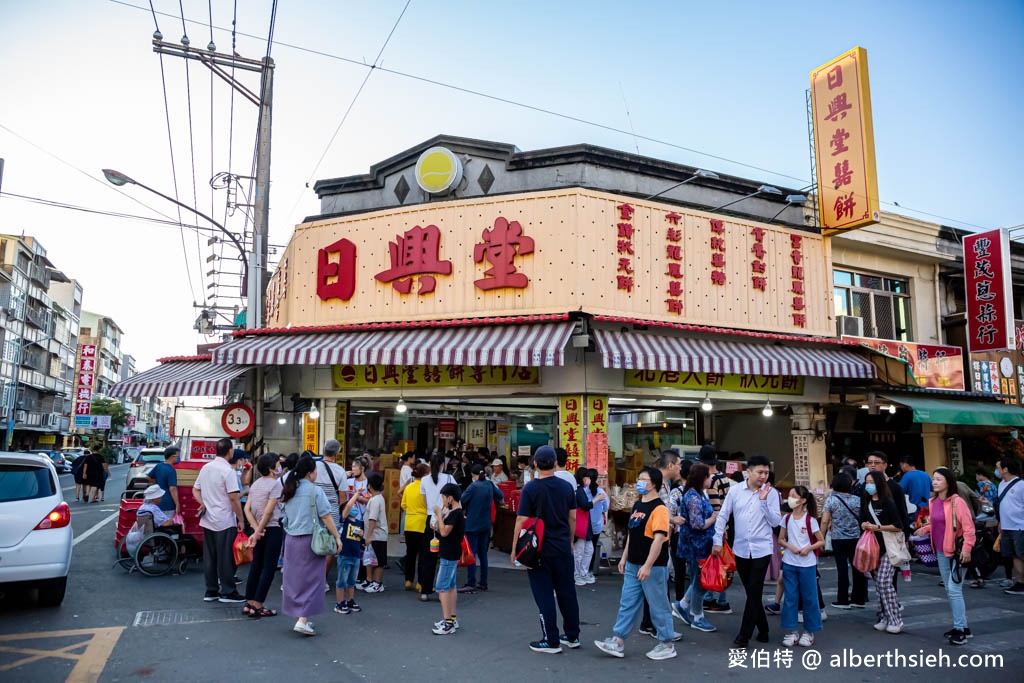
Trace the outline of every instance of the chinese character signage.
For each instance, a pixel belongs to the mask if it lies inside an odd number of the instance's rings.
[[[332,367],[333,386],[336,390],[392,387],[396,388],[485,386],[502,385],[533,385],[539,383],[539,368],[511,366],[459,366],[437,365],[414,366],[388,365],[336,365]]]
[[[347,450],[348,416],[349,417],[349,402],[338,400],[336,406],[335,438],[341,445],[339,462],[344,463]]]
[[[76,415],[74,419],[74,425],[76,428],[91,429],[111,429],[110,416],[84,415]]]
[[[825,230],[849,230],[878,221],[879,205],[875,164],[873,131],[866,50],[857,47],[811,72],[810,76],[815,156],[821,224]]]
[[[973,352],[1012,349],[1016,347],[1013,314],[1012,285],[1010,275],[1008,232],[1002,230],[996,230],[963,237],[965,282],[967,306],[968,350]]]
[[[608,397],[603,395],[586,395],[587,415],[586,468],[596,469],[599,475],[607,475],[609,450],[607,429],[608,413]]]
[[[319,431],[319,418],[311,418],[307,412],[303,417],[303,449],[318,453]]]
[[[297,227],[268,292],[268,326],[276,328],[559,314],[572,311],[662,322],[809,335],[836,336],[829,299],[807,293],[830,291],[829,268],[823,237],[810,232],[581,188],[564,189],[494,197],[452,200],[328,219]]]
[[[216,439],[192,439],[190,442],[189,459],[198,460],[213,460],[216,456]]]
[[[918,386],[925,388],[930,388],[961,391],[965,389],[964,362],[962,349],[956,346],[932,345],[909,342],[847,336],[843,336],[843,341],[854,341],[880,352],[907,362],[910,366]]]
[[[725,391],[766,394],[802,395],[804,388],[804,378],[797,376],[770,376],[751,374],[733,374],[646,370],[626,370],[625,386],[642,387],[656,387],[713,391]]]
[[[559,396],[559,445],[566,450],[568,457],[565,469],[573,474],[580,465],[583,454],[584,432],[584,397],[579,395]]]

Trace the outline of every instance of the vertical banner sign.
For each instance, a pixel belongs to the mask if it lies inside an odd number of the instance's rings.
[[[607,433],[608,403],[608,396],[587,395],[586,399],[587,403],[587,430],[586,453],[586,467],[590,469],[596,469],[599,475],[606,475],[608,468],[608,437]]]
[[[580,465],[583,448],[583,419],[584,407],[583,396],[577,395],[559,397],[559,443],[566,451],[568,455],[566,470],[573,474]]]
[[[968,334],[968,351],[973,352],[1015,349],[1015,338],[1009,256],[1009,245],[1008,232],[1001,229],[963,237]]]
[[[340,457],[340,462],[344,463],[347,452],[347,445],[346,440],[348,428],[349,402],[338,400],[336,406],[336,413],[335,438],[341,444]]]
[[[824,230],[849,230],[879,221],[879,206],[866,50],[857,47],[811,72],[810,77],[815,156],[821,223]]]
[[[314,453],[318,453],[319,422],[319,418],[315,419],[311,418],[308,414],[304,414],[303,423],[303,449],[308,450]]]

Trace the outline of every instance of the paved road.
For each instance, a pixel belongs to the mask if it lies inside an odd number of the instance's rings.
[[[934,575],[916,568],[912,584],[900,584],[908,632],[894,637],[872,631],[873,610],[831,613],[815,645],[824,661],[816,672],[806,671],[801,661],[807,650],[795,649],[789,670],[775,653],[782,650],[778,617],[771,617],[773,643],[750,651],[742,666],[730,666],[729,651],[740,615],[716,616],[717,633],[703,634],[686,628],[677,659],[653,663],[642,656],[655,642],[638,634],[628,639],[626,659],[610,659],[590,644],[608,635],[615,618],[621,579],[607,574],[580,592],[584,648],[559,655],[532,654],[525,645],[540,634],[525,574],[512,568],[494,569],[489,593],[458,597],[461,629],[455,636],[439,637],[430,634],[431,623],[441,616],[438,602],[423,604],[401,589],[400,576],[392,569],[386,573],[387,592],[376,595],[358,594],[365,611],[343,617],[328,610],[316,620],[320,636],[306,639],[291,632],[292,620],[285,616],[254,621],[242,619],[238,607],[204,603],[201,570],[194,568],[184,575],[149,578],[113,569],[112,521],[76,545],[67,598],[61,608],[43,609],[20,597],[0,601],[0,679],[39,682],[102,680],[197,681],[302,677],[303,682],[349,680],[381,681],[416,680],[474,681],[650,680],[674,678],[747,681],[780,674],[794,680],[872,681],[897,676],[906,681],[1020,681],[1024,660],[1024,597],[1009,597],[994,588],[968,592],[968,611],[975,637],[966,647],[952,648],[939,636],[951,626],[948,605]],[[842,655],[844,647],[859,655],[901,652],[905,655],[1003,655],[1003,667],[965,673],[951,668],[830,667],[830,658]],[[116,511],[114,503],[123,484],[124,467],[114,467],[106,505],[72,504],[73,525],[78,539]],[[833,589],[835,573],[828,558],[822,562],[826,599]],[[742,590],[730,590],[734,607],[742,606]],[[268,604],[280,606],[276,581]],[[767,657],[768,671],[755,670]],[[492,563],[504,561],[494,552]]]

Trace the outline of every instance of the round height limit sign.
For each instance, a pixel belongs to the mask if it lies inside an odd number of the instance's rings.
[[[254,414],[251,408],[244,404],[240,403],[236,403],[225,408],[221,418],[221,425],[223,429],[230,437],[239,438],[246,436],[253,430],[254,424]]]

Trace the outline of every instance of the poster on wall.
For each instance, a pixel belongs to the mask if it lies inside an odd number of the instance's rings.
[[[319,418],[311,418],[308,413],[304,415],[303,428],[303,449],[308,450],[314,453],[318,453],[319,429]]]
[[[336,404],[335,439],[338,440],[341,446],[340,451],[342,463],[347,452],[347,443],[346,439],[348,430],[349,402],[339,400]]]
[[[987,232],[972,234],[963,237],[965,290],[967,305],[968,350],[972,352],[1006,350],[1015,348],[1013,306],[1010,270],[1010,253],[1008,232],[1004,230],[995,230]]]
[[[568,455],[566,466],[567,471],[574,473],[581,463],[581,458],[583,451],[583,395],[572,395],[559,397],[559,445],[565,449]]]
[[[604,395],[588,395],[586,399],[587,403],[587,423],[586,454],[585,459],[587,468],[597,470],[599,475],[607,475],[609,450],[607,429],[608,411],[608,397]]]

